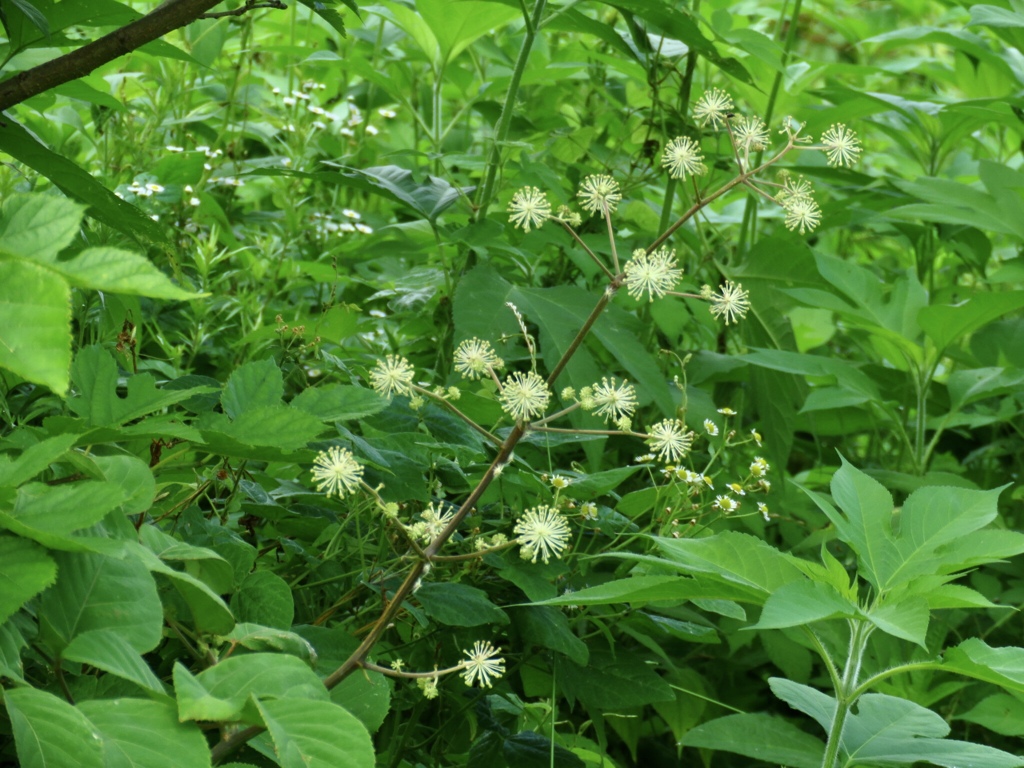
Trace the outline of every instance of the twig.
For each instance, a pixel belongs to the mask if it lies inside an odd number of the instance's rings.
[[[265,0],[261,3],[256,0],[247,0],[244,6],[234,10],[228,11],[204,13],[197,18],[202,19],[215,19],[227,17],[236,17],[241,16],[250,11],[263,8],[283,10],[287,10],[287,6],[279,0]]]

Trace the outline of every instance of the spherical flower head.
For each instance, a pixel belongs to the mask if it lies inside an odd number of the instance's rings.
[[[667,419],[656,424],[650,428],[646,442],[657,455],[661,459],[668,462],[675,462],[684,457],[691,450],[693,439],[693,433],[686,430],[685,425],[677,419]]]
[[[750,309],[748,292],[742,289],[741,284],[735,284],[727,280],[718,293],[712,294],[710,312],[717,318],[724,318],[726,325],[743,318]]]
[[[412,394],[411,384],[415,373],[414,369],[405,358],[393,355],[387,355],[385,360],[378,360],[369,375],[372,388],[381,396],[389,399],[395,394]]]
[[[505,671],[504,659],[498,656],[499,650],[488,642],[476,641],[472,649],[462,651],[468,658],[462,662],[463,668],[461,675],[466,685],[472,687],[475,681],[479,681],[480,687],[492,688],[492,681],[501,677]]]
[[[323,491],[328,498],[333,494],[340,497],[348,493],[353,493],[359,486],[365,468],[356,461],[353,454],[347,449],[332,446],[326,451],[321,451],[315,459],[312,474],[318,492]]]
[[[443,511],[440,504],[436,505],[432,502],[419,514],[423,521],[423,526],[417,532],[424,543],[429,543],[439,534],[443,531],[455,516],[455,510]]]
[[[615,377],[609,379],[603,377],[600,384],[595,384],[592,388],[592,401],[596,409],[595,413],[605,418],[606,422],[613,422],[618,423],[621,419],[631,417],[635,410],[637,405],[635,388],[627,382],[618,383]]]
[[[502,409],[517,421],[524,421],[543,414],[548,405],[551,394],[543,378],[531,370],[527,373],[515,372],[507,377],[502,388],[500,399]]]
[[[854,132],[841,123],[834,124],[821,135],[821,142],[825,149],[829,166],[844,166],[851,167],[857,160],[862,150],[859,140]]]
[[[782,179],[782,188],[775,197],[779,204],[785,206],[788,201],[801,198],[811,199],[813,191],[812,184],[802,176],[800,176],[794,179],[791,174],[787,173]]]
[[[539,556],[546,565],[552,557],[559,558],[567,545],[571,531],[567,519],[555,510],[547,506],[538,506],[526,512],[515,525],[513,532],[518,536],[517,541],[521,547],[521,557],[536,563]]]
[[[525,233],[529,233],[532,225],[538,228],[551,216],[551,207],[545,193],[534,187],[527,186],[517,191],[510,202],[507,211],[511,213],[510,220],[516,227],[522,227]]]
[[[591,213],[609,213],[614,212],[622,198],[618,183],[610,176],[601,174],[587,176],[581,184],[578,193],[582,208]]]
[[[704,158],[696,141],[689,137],[682,136],[675,138],[666,145],[661,158],[661,165],[667,169],[671,178],[678,179],[684,179],[687,174],[694,175],[701,175],[706,173],[707,169],[703,162]]]
[[[725,92],[717,88],[704,92],[695,105],[693,111],[693,117],[702,127],[706,127],[709,123],[715,128],[726,121],[734,107],[732,98]]]
[[[791,231],[798,229],[800,234],[814,230],[821,221],[821,212],[817,203],[809,197],[788,198],[783,205],[786,212],[785,225]]]
[[[682,270],[676,268],[675,251],[663,247],[649,254],[643,249],[634,250],[632,257],[625,267],[625,285],[630,296],[640,301],[644,293],[648,294],[650,302],[662,297],[669,291],[673,289],[682,276]]]
[[[476,338],[470,338],[462,341],[455,350],[454,357],[454,367],[464,378],[475,380],[488,373],[488,371],[503,368],[504,362],[495,353],[490,343]]]
[[[767,148],[769,143],[769,131],[763,120],[756,116],[748,116],[734,119],[731,124],[733,141],[735,148],[742,151],[761,151]]]

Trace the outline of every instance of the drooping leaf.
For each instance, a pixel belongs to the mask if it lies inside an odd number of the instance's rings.
[[[63,651],[62,657],[67,660],[89,665],[130,681],[149,691],[161,694],[165,693],[163,685],[140,654],[117,632],[102,629],[84,632],[76,636]]]
[[[375,762],[373,746],[369,733],[359,720],[340,706],[327,701],[316,701],[293,699],[276,699],[257,703],[260,713],[274,743],[282,768],[373,768]]]
[[[463,584],[451,582],[433,582],[423,584],[415,595],[415,599],[420,603],[427,614],[441,623],[451,626],[477,626],[488,623],[507,624],[509,619],[506,613],[492,602],[483,590]]]
[[[80,710],[55,695],[29,687],[4,690],[4,700],[11,723],[19,765],[23,768],[105,768],[102,734]]]
[[[179,722],[173,703],[141,699],[98,699],[82,702],[78,707],[102,738],[106,765],[113,765],[152,768],[179,768],[186,765],[196,768],[209,768],[211,761],[209,748],[201,730],[193,723]]]
[[[15,536],[0,535],[0,624],[4,623],[8,617],[18,610],[30,599],[54,583],[56,576],[56,564],[46,553],[44,549],[31,540]]]

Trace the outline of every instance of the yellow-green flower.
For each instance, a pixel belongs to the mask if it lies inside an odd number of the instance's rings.
[[[412,393],[411,386],[415,371],[409,362],[403,357],[392,355],[387,355],[385,360],[378,360],[369,375],[372,388],[381,396],[389,399],[395,394],[403,394],[408,395]]]
[[[610,176],[602,174],[587,176],[581,184],[578,194],[583,209],[591,213],[597,213],[614,212],[622,198],[618,183]]]
[[[502,409],[515,419],[525,421],[543,414],[548,405],[551,394],[543,378],[531,371],[526,373],[514,372],[507,377],[502,388],[500,399]]]
[[[499,651],[489,642],[476,641],[472,649],[462,651],[468,658],[462,662],[463,668],[461,675],[466,685],[472,687],[475,681],[479,682],[481,687],[491,688],[493,680],[498,679],[505,673],[504,658],[498,657]]]
[[[365,468],[356,461],[353,454],[347,449],[332,446],[326,451],[321,451],[315,459],[312,471],[313,480],[317,483],[316,488],[318,492],[324,492],[328,499],[332,494],[340,497],[348,493],[353,493],[359,486]]]
[[[523,559],[528,559],[535,563],[539,556],[546,565],[552,556],[558,559],[567,545],[571,530],[565,517],[548,506],[540,506],[526,512],[515,525],[514,533],[518,535],[517,541],[522,546],[521,555]]]
[[[516,227],[522,227],[525,233],[529,233],[532,225],[538,228],[551,216],[551,207],[545,193],[534,187],[527,186],[517,191],[510,202],[507,211],[511,213],[510,220]]]

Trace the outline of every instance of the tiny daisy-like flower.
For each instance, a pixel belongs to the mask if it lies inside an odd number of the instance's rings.
[[[758,502],[757,505],[758,510],[766,522],[770,521],[769,510],[768,505],[763,502]]]
[[[608,379],[603,377],[600,384],[595,384],[592,389],[592,401],[596,409],[595,413],[603,417],[608,421],[617,422],[623,418],[629,418],[634,412],[637,404],[635,388],[624,380],[620,385],[614,377]]]
[[[718,293],[712,294],[710,311],[712,315],[718,318],[724,318],[726,325],[745,317],[750,308],[748,292],[742,289],[741,284],[735,284],[727,280]]]
[[[534,187],[527,186],[517,191],[510,202],[507,211],[511,213],[510,220],[516,227],[522,227],[525,233],[529,233],[532,226],[539,228],[551,215],[551,207],[545,193]]]
[[[378,360],[369,375],[372,388],[381,396],[389,399],[395,394],[412,394],[411,384],[415,373],[414,369],[404,357],[392,355],[387,355],[385,360]]]
[[[436,508],[432,501],[419,515],[423,519],[424,525],[417,533],[424,543],[429,543],[439,534],[443,531],[455,516],[455,510],[442,511],[440,504]]]
[[[488,370],[501,369],[505,364],[495,353],[490,343],[474,337],[461,341],[454,353],[454,368],[465,378],[475,380],[488,373]]]
[[[722,512],[727,514],[739,508],[739,503],[734,499],[726,495],[718,495],[712,505],[712,507]]]
[[[695,105],[693,111],[693,117],[703,128],[710,123],[715,128],[727,119],[734,106],[732,98],[725,92],[717,88],[704,92]]]
[[[516,372],[509,375],[505,381],[500,396],[501,406],[504,411],[518,421],[525,420],[541,415],[547,408],[551,394],[543,378],[534,372],[530,371],[526,373]]]
[[[645,291],[649,296],[649,301],[653,302],[655,298],[661,298],[676,285],[682,275],[682,270],[676,269],[675,250],[669,251],[665,246],[649,254],[642,249],[635,250],[631,259],[625,266],[625,282],[629,295],[640,301]]]
[[[757,432],[755,428],[751,430],[751,435],[754,441],[759,448],[762,444],[763,439],[760,433]]]
[[[557,560],[567,545],[571,530],[566,518],[556,511],[547,506],[538,506],[526,512],[515,525],[513,532],[518,535],[517,541],[522,546],[521,557],[535,563],[539,556],[546,565],[553,555]]]
[[[648,453],[635,457],[635,463],[641,464],[653,462],[656,458],[654,454]]]
[[[598,516],[598,508],[596,503],[592,502],[586,502],[580,506],[580,512],[582,517],[587,520],[596,520]]]
[[[750,464],[749,470],[752,476],[757,477],[762,477],[766,474],[770,467],[767,461],[761,457],[755,457],[754,461]]]
[[[718,408],[717,411],[718,413],[726,416],[732,416],[737,414],[732,408],[728,407]]]
[[[332,494],[340,497],[348,493],[352,493],[358,488],[363,474],[364,468],[347,449],[332,446],[326,451],[320,451],[314,461],[314,466],[311,472],[318,492],[325,491],[325,495],[329,498]]]
[[[821,135],[821,142],[824,146],[829,166],[844,166],[851,167],[857,160],[862,150],[859,140],[854,132],[846,127],[844,123],[834,124]]]
[[[622,198],[618,183],[610,176],[601,174],[587,176],[581,183],[578,195],[581,201],[581,207],[592,214],[597,213],[614,212]]]
[[[500,651],[489,642],[476,641],[471,650],[462,651],[468,657],[463,663],[463,671],[461,675],[466,685],[472,687],[475,681],[479,681],[480,687],[492,688],[492,681],[501,677],[505,671],[504,659],[497,656]]]
[[[800,235],[813,230],[819,225],[821,219],[821,212],[819,206],[813,199],[805,197],[787,199],[784,206],[786,212],[785,225],[790,231],[799,230]]]
[[[666,145],[661,158],[661,165],[667,169],[671,178],[682,179],[688,174],[693,175],[702,175],[707,169],[703,162],[704,158],[696,141],[689,137],[681,136],[673,139]]]
[[[677,419],[666,419],[650,428],[647,439],[647,443],[662,460],[674,462],[686,455],[692,447],[693,433],[686,430],[682,422]]]
[[[728,483],[727,486],[732,492],[740,496],[745,496],[746,494],[745,490],[740,483]]]
[[[684,470],[680,479],[690,485],[701,484],[704,480],[703,476],[691,470]]]
[[[760,151],[766,149],[769,143],[769,130],[761,118],[756,116],[749,116],[737,118],[731,122],[734,146],[739,150],[750,151]]]
[[[708,435],[713,436],[718,436],[719,432],[718,426],[710,419],[704,419],[703,424],[704,428]]]
[[[394,670],[400,672],[403,668],[405,666],[405,662],[400,658],[392,661],[389,666]]]
[[[557,490],[561,490],[568,487],[572,483],[572,479],[567,477],[555,474],[551,478],[550,483],[553,488]]]

